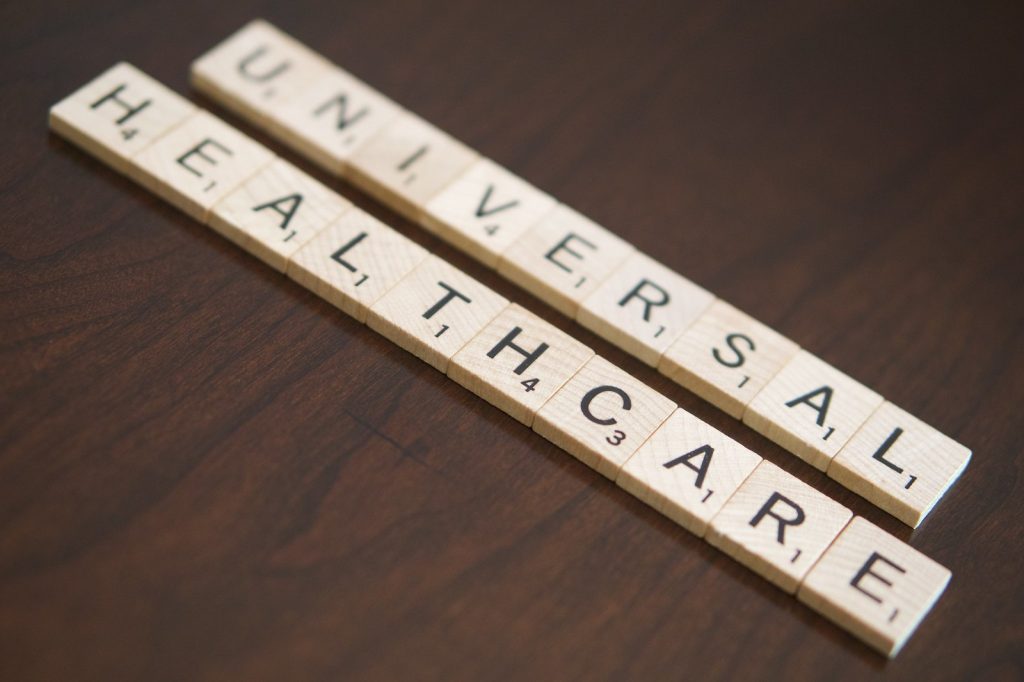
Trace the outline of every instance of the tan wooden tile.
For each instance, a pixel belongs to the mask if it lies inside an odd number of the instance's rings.
[[[532,425],[536,411],[594,355],[593,351],[557,328],[516,304],[511,304],[452,357],[447,373],[453,380],[528,426]]]
[[[275,157],[270,151],[217,118],[204,111],[197,111],[194,115],[149,146],[132,159],[133,166],[129,173],[146,187],[198,220],[206,222],[207,213],[216,203],[272,161]]]
[[[789,593],[794,593],[802,579],[851,518],[851,511],[765,459],[747,478],[711,522],[706,536],[709,542]]]
[[[277,158],[215,205],[210,213],[208,221],[211,227],[279,271],[284,271],[290,257],[321,230],[352,206],[350,202],[301,171],[285,160]]]
[[[485,264],[494,267],[505,250],[557,204],[554,199],[487,158],[480,158],[461,175],[428,202],[424,210],[423,221],[424,226]]]
[[[505,250],[498,264],[500,273],[561,312],[575,317],[581,302],[595,290],[634,250],[632,246],[564,204],[559,204]]]
[[[855,434],[830,463],[828,475],[912,527],[917,527],[963,472],[971,457],[972,451],[889,402],[884,402]]]
[[[364,190],[393,209],[414,220],[418,220],[427,201],[467,169],[479,157],[474,151],[411,113],[404,112],[364,144],[349,159],[348,176]]]
[[[826,470],[830,461],[883,401],[881,396],[806,351],[801,350],[765,387],[748,405],[743,416],[744,422],[774,442],[821,470]]]
[[[508,305],[508,301],[484,285],[435,256],[429,255],[415,269],[375,303],[370,309],[367,324],[373,329],[442,372],[446,372],[451,357],[492,320]]]
[[[191,66],[191,80],[194,87],[214,99],[227,104],[244,115],[253,123],[261,127],[266,127],[268,112],[284,103],[329,69],[329,63],[311,50],[267,22],[256,18],[193,62]]]
[[[57,133],[88,152],[121,173],[129,174],[130,158],[194,113],[196,109],[191,103],[129,64],[121,61],[52,107],[49,116],[50,127]]]
[[[369,307],[427,258],[426,250],[358,208],[351,208],[295,253],[288,265],[288,276],[361,322],[366,322]]]
[[[714,299],[712,294],[644,254],[634,253],[589,296],[583,302],[577,314],[577,320],[586,327],[650,365],[656,366],[662,354],[680,334],[707,309]]]
[[[658,365],[659,371],[735,418],[741,418],[744,408],[757,394],[800,349],[796,344],[722,300],[716,300],[666,351]]]
[[[347,72],[333,65],[330,69],[292,95],[288,101],[267,111],[268,127],[284,141],[302,154],[336,175],[345,175],[348,161],[356,150],[398,117],[402,110],[397,104]]]
[[[896,656],[944,591],[951,577],[950,570],[858,516],[845,529],[808,574],[800,587],[798,598],[875,649],[891,658]]]
[[[759,456],[680,407],[655,432],[626,463],[616,479],[618,485],[699,537],[704,537],[709,522],[762,460]]]
[[[568,452],[606,477],[615,480],[622,465],[669,416],[677,407],[672,401],[599,356],[594,356],[537,413],[533,427],[537,433]]]

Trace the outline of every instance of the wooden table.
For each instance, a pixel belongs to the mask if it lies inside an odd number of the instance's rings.
[[[495,3],[155,2],[43,0],[2,9],[3,228],[0,232],[0,679],[469,679],[954,678],[1012,678],[1024,675],[1024,580],[1021,576],[1024,299],[1024,58],[1021,3],[753,3],[692,7],[534,2]],[[522,302],[725,432],[952,569],[952,585],[899,658],[890,662],[444,377],[47,131],[46,108],[118,60],[127,60],[185,93],[189,62],[254,16],[262,15],[427,118],[974,449],[965,477],[916,532],[411,224],[334,181],[342,193],[515,301]],[[273,142],[272,148],[328,182],[309,165]]]

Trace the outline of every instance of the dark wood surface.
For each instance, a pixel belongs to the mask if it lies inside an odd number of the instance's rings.
[[[0,269],[0,679],[608,679],[820,678],[1019,679],[1024,675],[1024,580],[1021,576],[1024,299],[1024,58],[1021,3],[853,2],[675,4],[307,2],[56,2],[6,3],[0,13],[3,56]],[[897,660],[890,662],[417,360],[47,131],[46,108],[118,60],[127,60],[184,93],[190,61],[254,16],[264,16],[405,105],[774,327],[976,451],[967,473],[926,522],[914,533],[778,448],[412,225],[334,181],[344,194],[512,299],[542,314],[704,419],[949,567],[954,577],[946,594]]]

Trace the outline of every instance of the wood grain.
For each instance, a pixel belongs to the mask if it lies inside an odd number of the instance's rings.
[[[1013,679],[1022,675],[1024,580],[1011,556],[1023,522],[1019,398],[1024,391],[1019,263],[1024,259],[1024,138],[1019,4],[841,3],[686,7],[641,5],[613,13],[585,3],[449,3],[444,11],[413,4],[111,2],[70,5],[43,0],[2,10],[6,148],[0,259],[0,676],[5,679],[218,678],[651,678],[703,677]],[[956,578],[897,659],[891,662],[395,346],[45,130],[47,108],[122,58],[184,93],[191,61],[260,14],[436,125],[834,365],[976,452],[965,474],[919,528],[912,530],[745,427],[407,222],[335,182],[344,195],[510,299],[523,304],[722,431],[950,569]],[[260,135],[259,140],[324,183],[331,179]]]

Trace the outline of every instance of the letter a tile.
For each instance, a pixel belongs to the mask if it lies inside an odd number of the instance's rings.
[[[557,328],[516,304],[511,304],[453,357],[447,373],[453,380],[528,426],[532,425],[535,414],[548,399],[594,355],[593,351]]]
[[[133,158],[133,168],[130,172],[141,184],[198,220],[205,223],[208,211],[221,199],[272,161],[274,155],[259,144],[205,111],[199,111]]]
[[[580,303],[634,251],[632,246],[564,204],[559,204],[504,252],[498,266],[500,273],[564,314],[575,317]]]
[[[715,300],[712,294],[644,254],[634,253],[584,301],[577,315],[578,321],[584,326],[650,365],[656,366],[661,356],[669,346]]]
[[[352,204],[282,159],[276,159],[213,207],[209,218],[210,226],[220,233],[279,271],[284,271],[291,255],[351,206]]]
[[[369,327],[442,372],[446,372],[451,357],[508,305],[507,300],[474,279],[433,255],[429,255],[421,264],[371,307],[367,321]]]
[[[410,219],[416,220],[427,201],[469,167],[478,157],[475,152],[438,129],[412,114],[405,111],[365,144],[349,159],[348,174],[363,190]]]
[[[971,457],[971,451],[893,404],[886,401],[865,423],[832,461],[828,470],[829,476],[911,526],[916,527],[964,471]]]
[[[624,465],[616,481],[618,485],[699,537],[704,537],[709,522],[760,462],[762,458],[703,421],[679,407]]]
[[[795,592],[801,580],[853,515],[848,509],[768,461],[762,461],[713,519],[707,533],[707,541],[789,593]]]
[[[801,351],[774,377],[746,408],[742,420],[758,432],[822,471],[826,470],[830,461],[883,401],[881,396],[806,351]]]
[[[424,226],[492,268],[496,265],[501,254],[528,229],[556,205],[554,199],[488,159],[480,158],[464,173],[428,202],[424,211]]]
[[[329,69],[329,63],[314,52],[268,23],[257,18],[192,63],[191,71],[192,84],[198,89],[216,99],[229,101],[234,108],[242,111],[253,123],[265,127],[268,113],[290,99],[307,85]]]
[[[949,570],[862,518],[856,517],[845,529],[809,573],[800,587],[798,598],[875,649],[891,658],[896,656],[944,591],[951,577]]]
[[[799,351],[796,344],[722,300],[717,300],[668,348],[658,365],[659,371],[737,419],[741,418],[744,408],[775,375]]]
[[[56,132],[123,174],[129,174],[130,158],[194,113],[197,109],[185,99],[127,63],[120,62],[51,108],[50,113],[50,126]]]
[[[428,255],[426,250],[358,208],[352,208],[321,232],[295,254],[288,265],[288,276],[361,322],[366,321],[370,306],[421,263]]]
[[[666,420],[676,407],[672,401],[599,356],[594,356],[538,411],[533,428],[538,434],[565,450],[606,477],[615,480],[621,467],[649,436]]]

